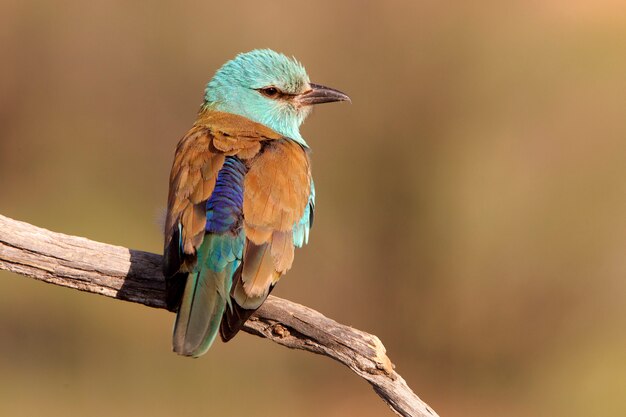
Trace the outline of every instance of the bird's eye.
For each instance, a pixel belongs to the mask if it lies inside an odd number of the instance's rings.
[[[271,98],[275,98],[279,96],[280,92],[276,87],[267,87],[259,90],[261,93],[267,97]]]

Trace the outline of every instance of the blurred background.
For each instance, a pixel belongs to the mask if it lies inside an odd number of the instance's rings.
[[[400,374],[442,416],[626,416],[626,6],[620,1],[440,2],[435,1],[339,2],[151,2],[149,6],[123,1],[0,1],[0,213],[53,230],[158,253],[163,245],[159,222],[165,206],[168,176],[176,143],[194,121],[205,85],[217,68],[240,52],[266,46],[299,58],[313,80],[349,92],[354,104],[320,106],[302,128],[312,147],[317,194],[316,221],[310,245],[297,253],[295,265],[274,294],[313,307],[329,317],[380,336]],[[207,355],[195,361],[171,354],[170,334],[174,316],[168,312],[57,287],[0,271],[0,416],[124,415],[375,416],[392,414],[366,383],[327,358],[289,350],[244,333],[227,345],[218,342]]]

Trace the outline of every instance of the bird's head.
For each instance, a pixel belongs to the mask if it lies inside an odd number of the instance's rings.
[[[311,83],[303,66],[294,59],[268,49],[263,49],[240,54],[235,58],[222,66],[208,84],[205,91],[205,105],[213,107],[217,110],[240,115],[267,126],[284,135],[306,145],[299,132],[299,127],[311,111],[312,105],[329,102],[350,100],[348,96],[334,89]]]

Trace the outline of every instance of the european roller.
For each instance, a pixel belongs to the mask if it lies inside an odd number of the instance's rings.
[[[338,90],[311,83],[303,66],[296,60],[266,49],[241,54],[221,67],[206,87],[203,102],[195,124],[178,143],[170,176],[165,236],[163,269],[166,280],[168,309],[177,312],[173,335],[173,350],[182,355],[198,357],[208,350],[219,332],[224,342],[233,338],[253,312],[261,306],[278,281],[292,266],[295,248],[307,243],[313,220],[315,190],[311,174],[309,146],[298,130],[315,104],[349,100],[348,96]]]

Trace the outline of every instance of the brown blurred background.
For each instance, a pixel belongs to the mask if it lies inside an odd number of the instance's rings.
[[[379,335],[400,372],[416,392],[443,416],[626,416],[626,5],[622,2],[552,1],[451,3],[433,1],[343,2],[156,2],[140,5],[124,1],[1,1],[0,6],[0,213],[57,231],[154,252],[162,250],[159,219],[165,204],[168,175],[175,145],[194,120],[205,84],[217,68],[239,52],[266,46],[293,55],[305,64],[312,80],[349,92],[354,104],[321,106],[302,130],[313,149],[318,204],[311,244],[297,253],[295,265],[275,294],[308,305],[339,321]],[[73,415],[379,416],[392,415],[367,384],[327,358],[290,351],[244,333],[228,344],[217,343],[207,356],[193,361],[170,353],[171,313],[48,285],[4,272],[0,274],[0,416]]]

